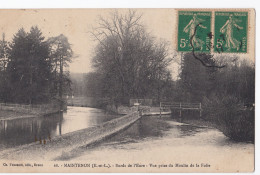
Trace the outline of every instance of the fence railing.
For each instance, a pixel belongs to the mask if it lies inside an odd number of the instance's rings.
[[[201,118],[202,108],[201,103],[190,103],[174,102],[160,102],[160,115],[161,117],[161,112],[165,109],[175,109],[180,111],[180,118],[181,116],[182,110],[198,110],[200,112],[200,116]]]
[[[138,103],[142,105],[148,106],[152,106],[153,100],[151,99],[130,99],[129,102],[130,106],[133,106],[135,104],[133,103]]]

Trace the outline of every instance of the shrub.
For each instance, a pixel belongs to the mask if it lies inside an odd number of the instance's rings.
[[[208,98],[204,98],[203,103],[203,115],[204,119],[209,120],[217,124],[219,130],[220,130],[228,137],[234,140],[239,141],[249,141],[254,142],[254,107],[244,107],[243,103],[239,101],[237,97],[227,95],[225,96],[214,96],[209,99]]]

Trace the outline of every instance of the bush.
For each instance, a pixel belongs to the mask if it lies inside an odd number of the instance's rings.
[[[254,108],[252,107],[249,108],[244,106],[236,97],[227,95],[225,96],[214,96],[209,99],[208,98],[204,98],[203,103],[203,115],[204,119],[209,120],[217,124],[219,130],[220,130],[228,137],[234,140],[239,141],[249,141],[254,142]]]
[[[220,123],[220,129],[225,135],[234,140],[239,141],[249,141],[254,142],[254,112],[255,111],[246,109],[247,110],[240,110],[234,111],[234,110],[226,112],[225,115],[220,116],[219,125]]]

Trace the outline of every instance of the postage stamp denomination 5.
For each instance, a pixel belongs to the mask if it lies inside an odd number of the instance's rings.
[[[193,51],[202,52],[210,52],[211,44],[211,16],[212,12],[200,11],[179,11],[178,14],[178,22],[179,20],[178,27],[178,51],[185,51],[189,52]]]
[[[220,52],[229,53],[247,53],[247,40],[248,20],[248,12],[240,12],[216,11],[215,14],[215,28],[214,51],[217,52],[222,53]]]

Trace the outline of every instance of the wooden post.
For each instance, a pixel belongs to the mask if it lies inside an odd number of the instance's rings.
[[[4,135],[6,135],[6,122],[8,121],[4,120],[3,119],[4,125]]]
[[[62,133],[62,118],[63,112],[61,111],[59,111],[59,135],[63,134]]]
[[[161,117],[161,101],[160,103],[160,119]]]
[[[202,114],[201,102],[200,105],[200,118]]]
[[[180,114],[179,112],[180,118],[182,116],[182,112],[181,101],[180,104]]]
[[[60,105],[60,111],[63,111],[64,106],[63,99],[63,56],[60,56],[59,60],[60,64],[60,68],[59,81],[59,91]],[[59,45],[58,46],[59,48]]]

